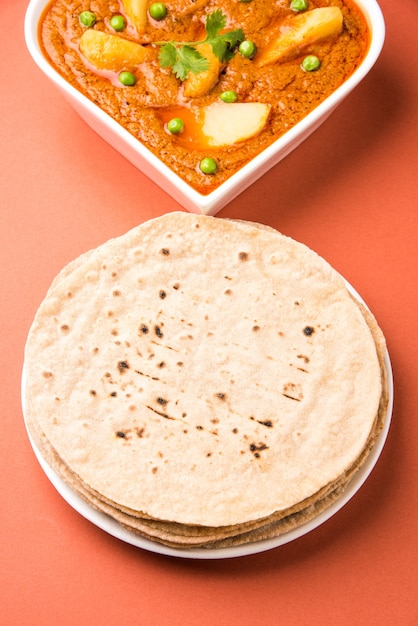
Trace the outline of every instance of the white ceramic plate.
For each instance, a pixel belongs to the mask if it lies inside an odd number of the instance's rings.
[[[183,549],[171,548],[143,538],[139,535],[124,528],[117,522],[105,514],[97,511],[75,493],[56,473],[44,459],[29,434],[29,439],[39,463],[49,479],[59,493],[70,506],[91,522],[114,537],[140,548],[159,554],[190,559],[221,559],[239,557],[263,552],[280,546],[295,540],[321,525],[337,513],[356,493],[362,486],[374,468],[382,452],[389,430],[391,420],[393,404],[393,380],[392,369],[389,355],[386,350],[385,359],[385,365],[387,374],[389,399],[384,427],[364,464],[354,476],[341,496],[327,509],[313,519],[297,528],[278,537],[234,547],[214,549]],[[365,304],[359,295],[348,283],[347,288],[360,301]],[[23,413],[25,416],[25,404],[22,399]],[[23,372],[22,382],[23,389],[25,376]]]
[[[39,23],[46,6],[50,0],[30,0],[25,17],[25,38],[28,49],[34,61],[41,70],[61,92],[82,118],[104,139],[148,177],[161,187],[185,208],[192,212],[214,215],[224,206],[290,153],[323,123],[334,110],[365,77],[378,59],[385,39],[385,25],[383,16],[376,0],[354,0],[365,16],[370,29],[371,42],[364,60],[350,77],[324,101],[292,128],[238,171],[219,187],[207,195],[202,195],[190,186],[112,118],[85,96],[66,81],[50,64],[45,57],[39,43]]]

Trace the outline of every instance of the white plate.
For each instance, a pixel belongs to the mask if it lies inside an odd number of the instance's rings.
[[[56,489],[68,504],[84,517],[97,526],[111,535],[134,546],[159,554],[191,559],[220,559],[231,558],[255,554],[275,548],[290,542],[306,534],[321,525],[337,513],[357,492],[362,486],[374,468],[382,452],[389,430],[393,406],[393,374],[389,355],[386,350],[385,359],[385,367],[387,372],[389,401],[384,426],[373,448],[362,467],[358,470],[340,497],[328,508],[313,519],[297,528],[275,538],[255,542],[234,547],[211,549],[183,549],[171,548],[143,538],[139,535],[124,528],[112,518],[94,509],[74,492],[56,473],[49,465],[42,456],[28,432],[29,439],[39,463],[47,476]],[[348,289],[358,300],[365,304],[357,292],[347,283]],[[22,398],[23,413],[25,416],[25,404]],[[24,372],[22,378],[22,390],[24,387]]]

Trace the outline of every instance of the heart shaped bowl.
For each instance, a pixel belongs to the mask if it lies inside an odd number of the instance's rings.
[[[370,39],[367,51],[361,63],[349,77],[332,93],[302,119],[210,193],[202,194],[192,187],[114,119],[72,85],[53,67],[44,54],[39,37],[40,23],[50,0],[30,0],[26,13],[24,27],[26,44],[35,63],[60,91],[86,123],[144,174],[161,187],[186,209],[191,212],[213,215],[252,184],[305,140],[322,124],[335,109],[365,77],[378,59],[384,43],[385,35],[385,22],[380,8],[375,0],[354,0],[356,4],[365,17],[370,33]]]

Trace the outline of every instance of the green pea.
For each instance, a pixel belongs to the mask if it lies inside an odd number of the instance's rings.
[[[217,169],[217,165],[215,160],[209,157],[208,157],[201,159],[199,166],[202,173],[207,174],[213,174],[215,173]]]
[[[123,85],[127,86],[131,86],[135,85],[136,81],[135,75],[128,71],[124,71],[119,74],[119,80]]]
[[[228,90],[230,91],[225,91],[220,94],[220,98],[223,102],[227,103],[231,103],[235,102],[238,98],[238,96],[236,92],[232,90]]]
[[[256,51],[256,47],[254,43],[252,41],[248,40],[244,40],[239,46],[238,50],[239,50],[240,54],[246,58],[250,59],[254,56]]]
[[[308,4],[307,0],[292,0],[290,4],[291,11],[292,10],[298,12],[306,10],[308,8]]]
[[[88,28],[93,26],[96,22],[96,18],[95,14],[89,11],[84,11],[79,14],[79,20],[82,25]]]
[[[245,3],[251,2],[253,0],[239,0],[240,2]]]
[[[319,58],[313,55],[308,55],[310,56],[305,57],[302,62],[301,65],[302,69],[308,72],[316,71],[320,66],[320,62]]]
[[[125,29],[126,25],[126,23],[124,17],[120,15],[114,15],[110,20],[110,26],[116,31],[121,31]]]
[[[167,13],[167,9],[165,5],[165,4],[158,2],[150,5],[149,9],[149,13],[152,18],[156,20],[162,20],[166,17]]]
[[[179,134],[184,128],[184,123],[182,119],[178,118],[172,118],[167,124],[167,130],[172,134]]]

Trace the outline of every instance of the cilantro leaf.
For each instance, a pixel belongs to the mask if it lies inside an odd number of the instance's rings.
[[[213,52],[221,62],[230,60],[233,56],[233,50],[237,44],[244,40],[244,34],[241,28],[218,36],[212,40],[208,39],[207,41],[212,47]]]
[[[218,35],[220,31],[226,27],[227,18],[219,8],[207,16],[205,25],[206,33],[206,39],[196,42],[154,42],[154,45],[162,46],[159,55],[159,61],[162,68],[171,68],[177,77],[182,81],[186,80],[189,73],[197,73],[209,69],[209,62],[196,48],[199,44],[206,43],[210,44],[215,55],[221,62],[230,60],[233,56],[233,50],[237,44],[244,40],[244,34],[241,28]]]
[[[196,73],[196,72],[205,71],[209,66],[209,61],[205,58],[193,47],[189,45],[183,45],[178,47],[172,42],[163,44],[159,54],[159,60],[161,67],[167,68],[171,67],[177,78],[183,81],[187,78],[189,71]]]
[[[206,28],[206,37],[205,42],[210,44],[215,55],[221,62],[229,60],[233,55],[232,50],[236,45],[244,40],[244,34],[241,28],[219,35],[220,31],[225,28],[227,20],[226,16],[218,9],[207,16],[205,28]]]
[[[186,79],[189,72],[196,73],[207,70],[209,67],[209,61],[204,57],[193,47],[188,45],[185,45],[177,49],[177,58],[172,68],[177,77],[182,81]]]
[[[206,17],[206,22],[205,27],[207,36],[207,40],[216,38],[219,33],[226,25],[226,17],[219,8]]]
[[[159,57],[160,66],[164,68],[168,68],[173,66],[176,61],[177,55],[176,47],[171,42],[162,45],[159,53]]]

